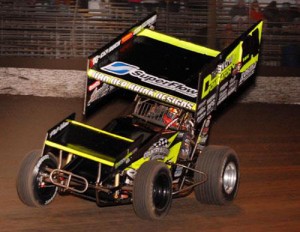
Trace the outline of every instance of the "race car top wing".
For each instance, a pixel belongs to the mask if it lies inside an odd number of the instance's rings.
[[[221,52],[172,37],[150,29],[155,23],[157,15],[153,14],[131,28],[116,39],[89,57],[87,76],[85,114],[99,103],[104,102],[105,98],[117,90],[123,89],[196,113],[196,122],[199,123],[246,81],[252,77],[256,70],[261,41],[262,22],[257,23],[244,33],[229,46]]]
[[[139,24],[133,27],[125,33],[115,42],[97,52],[89,58],[87,89],[86,94],[86,112],[98,103],[104,100],[105,97],[117,90],[122,89],[128,90],[172,105],[192,111],[196,110],[198,75],[204,65],[210,62],[220,52],[198,45],[177,39],[173,37],[149,29],[156,20],[156,14],[149,16]]]
[[[200,74],[198,87],[197,108],[195,116],[195,122],[199,125],[205,117],[209,115],[225,100],[233,93],[237,91],[242,85],[254,76],[257,69],[258,61],[262,38],[262,30],[263,22],[261,21],[253,25],[230,45],[214,58],[215,59],[204,68]]]

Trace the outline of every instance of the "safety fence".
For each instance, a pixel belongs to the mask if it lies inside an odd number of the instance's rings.
[[[0,56],[46,57],[59,59],[63,58],[86,57],[98,48],[104,45],[133,24],[153,11],[157,11],[158,15],[157,30],[176,37],[216,49],[221,50],[249,26],[254,22],[249,19],[242,22],[233,22],[229,12],[233,5],[230,1],[222,4],[213,4],[221,1],[208,1],[204,0],[194,1],[155,1],[150,4],[144,3],[133,4],[126,1],[86,1],[85,5],[78,0],[68,1],[55,1],[32,1],[0,0]],[[290,65],[298,64],[295,59],[299,58],[300,30],[300,21],[295,20],[291,22],[280,22],[280,26],[272,26],[265,22],[264,31],[264,39],[262,53],[262,64],[271,66]]]

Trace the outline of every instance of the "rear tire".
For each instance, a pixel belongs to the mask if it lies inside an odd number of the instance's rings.
[[[171,206],[172,196],[172,183],[170,170],[168,168],[164,163],[153,160],[145,163],[140,167],[137,173],[134,181],[133,192],[133,205],[135,212],[140,218],[149,220],[156,219],[160,219],[167,215]]]
[[[234,150],[228,147],[222,146],[207,146],[199,156],[196,163],[196,170],[203,172],[207,174],[207,180],[203,183],[195,187],[195,193],[196,199],[202,203],[210,204],[223,205],[231,201],[236,197],[238,189],[240,173],[239,172],[239,162],[238,157]],[[204,180],[204,175],[195,172],[195,182],[199,182]]]
[[[18,195],[21,201],[25,204],[32,207],[39,207],[47,205],[52,202],[57,193],[57,187],[54,185],[43,181],[43,176],[46,176],[50,173],[46,171],[46,166],[52,169],[57,168],[57,162],[55,156],[49,153],[41,157],[41,151],[34,151],[29,154],[25,158],[22,163],[17,177],[17,181],[16,186]]]

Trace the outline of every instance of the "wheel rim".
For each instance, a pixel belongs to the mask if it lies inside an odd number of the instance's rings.
[[[236,185],[237,179],[237,168],[234,162],[231,162],[227,164],[224,170],[223,179],[223,187],[224,191],[228,194],[231,194],[233,191]]]
[[[46,159],[41,162],[37,164],[37,165],[34,169],[34,174],[35,178],[33,179],[34,183],[34,191],[37,198],[40,204],[45,205],[46,205],[52,201],[55,196],[57,191],[57,187],[55,185],[45,182],[44,179],[49,176],[49,174],[46,170],[47,167],[52,168],[56,168],[56,164],[50,159]]]
[[[153,201],[155,208],[160,210],[164,209],[167,206],[170,199],[171,192],[171,188],[169,179],[167,175],[165,174],[161,174],[163,175],[160,175],[155,179],[153,189]]]

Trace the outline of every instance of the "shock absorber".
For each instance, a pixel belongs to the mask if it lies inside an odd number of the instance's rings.
[[[201,152],[205,146],[206,146],[208,138],[208,134],[210,126],[211,120],[211,115],[209,115],[204,121],[200,132],[199,133],[198,139],[197,142],[197,150],[198,148]]]
[[[115,181],[114,186],[117,187],[119,186],[120,182],[120,175],[118,172],[115,176]],[[114,197],[116,200],[119,196],[119,190],[118,190],[116,191],[115,192]]]
[[[190,134],[187,132],[188,133],[184,133],[182,140],[183,141],[181,146],[180,151],[179,157],[184,160],[185,160],[189,157],[191,150],[191,139],[192,139]]]

